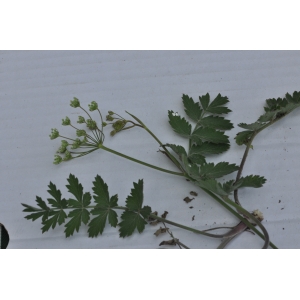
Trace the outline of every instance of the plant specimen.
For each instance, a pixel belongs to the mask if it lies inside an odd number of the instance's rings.
[[[217,163],[207,162],[207,158],[227,151],[230,147],[230,140],[224,132],[233,128],[233,124],[223,116],[232,111],[226,106],[229,101],[227,97],[219,94],[212,101],[209,94],[201,96],[197,102],[187,95],[183,94],[182,100],[187,119],[170,110],[168,114],[169,122],[174,132],[186,138],[187,142],[185,146],[161,142],[144,123],[135,116],[127,112],[131,119],[126,119],[109,110],[105,122],[95,100],[89,104],[89,112],[97,111],[101,122],[97,123],[81,105],[79,100],[75,97],[71,102],[71,107],[81,109],[88,117],[79,116],[77,123],[85,125],[85,130],[73,125],[68,117],[62,120],[62,125],[73,127],[76,131],[77,138],[68,138],[61,135],[57,129],[53,129],[49,138],[54,139],[59,137],[63,139],[54,159],[54,164],[72,160],[100,149],[104,150],[140,164],[171,175],[180,176],[191,182],[230,212],[239,220],[236,226],[229,228],[225,234],[215,234],[210,231],[229,227],[218,227],[205,230],[199,230],[168,220],[166,210],[161,216],[149,206],[152,199],[147,200],[148,205],[144,205],[143,179],[134,182],[130,195],[126,198],[125,206],[118,205],[118,195],[110,196],[107,185],[100,176],[96,175],[92,188],[93,195],[89,192],[84,192],[82,186],[74,175],[70,174],[66,186],[72,197],[68,199],[63,198],[61,193],[51,181],[48,192],[53,198],[46,199],[48,203],[36,196],[37,208],[27,204],[21,204],[26,208],[22,211],[29,213],[25,218],[33,221],[42,218],[42,233],[64,223],[66,237],[73,235],[80,227],[82,223],[88,226],[88,237],[95,237],[102,233],[107,223],[114,227],[119,227],[119,236],[123,238],[133,234],[136,229],[140,234],[148,224],[161,227],[155,231],[154,235],[168,234],[171,239],[163,242],[159,245],[176,245],[182,248],[188,248],[182,241],[175,237],[168,226],[175,226],[194,233],[220,239],[221,243],[218,248],[225,248],[230,241],[246,230],[250,230],[264,240],[262,248],[277,248],[270,240],[268,232],[262,224],[263,214],[257,209],[251,212],[247,211],[241,204],[238,193],[240,188],[261,188],[267,179],[258,175],[241,176],[250,149],[257,134],[281,119],[295,109],[300,106],[300,92],[295,92],[291,95],[287,93],[284,98],[266,100],[265,113],[260,116],[256,122],[250,124],[242,123],[237,125],[244,130],[236,134],[235,141],[238,145],[246,147],[240,166],[227,162],[221,162]],[[159,143],[159,151],[172,161],[177,168],[178,172],[171,171],[136,159],[104,146],[105,135],[104,131],[108,126],[112,126],[110,133],[113,136],[123,131],[136,127],[144,129]],[[235,178],[220,184],[220,178],[237,171]],[[183,200],[188,203],[194,199],[187,197]],[[191,196],[197,196],[198,191],[191,191]],[[117,211],[122,211],[120,217]]]

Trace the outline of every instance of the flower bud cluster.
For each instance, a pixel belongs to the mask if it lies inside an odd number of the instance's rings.
[[[89,110],[92,111],[99,109],[98,108],[98,104],[94,101],[92,101],[91,104],[87,105],[89,106]]]
[[[51,134],[49,135],[51,140],[53,139],[57,139],[55,138],[59,137],[59,133],[57,129],[51,129]]]
[[[80,107],[80,100],[79,102],[78,98],[74,97],[73,100],[70,101],[70,106],[74,108]]]
[[[78,116],[77,124],[86,124],[87,128],[91,130],[92,132],[87,131],[82,129],[79,129],[72,125],[69,117],[65,117],[62,121],[62,126],[67,126],[69,125],[76,130],[77,138],[65,138],[73,142],[69,142],[66,140],[62,140],[59,148],[57,151],[58,154],[54,156],[54,164],[58,164],[65,161],[91,153],[93,151],[97,150],[104,140],[104,136],[103,131],[98,128],[96,121],[93,120],[87,111],[80,106],[80,102],[78,98],[74,97],[70,102],[70,106],[74,108],[78,107],[84,111],[88,115],[88,119],[86,119],[82,116]],[[93,100],[88,106],[90,111],[98,110],[101,120],[101,128],[107,125],[105,122],[103,122],[101,114],[98,108],[98,104]],[[54,139],[60,136],[57,129],[51,129],[50,139]],[[80,147],[80,151],[71,151],[71,149],[79,149]],[[84,139],[80,139],[81,136]],[[68,151],[68,146],[70,147]]]
[[[70,119],[69,118],[69,117],[64,118],[66,119],[62,119],[62,125],[65,126],[72,124],[71,123]]]

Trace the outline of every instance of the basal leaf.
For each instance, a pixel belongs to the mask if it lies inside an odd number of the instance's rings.
[[[71,211],[68,215],[69,218],[71,218],[69,222],[65,225],[66,229],[65,230],[66,237],[72,236],[75,230],[78,232],[81,225],[81,223],[87,224],[90,218],[90,214],[88,210],[84,208],[80,209],[75,209]]]
[[[205,127],[209,127],[214,129],[225,130],[229,130],[233,128],[233,124],[228,120],[222,117],[216,116],[208,116],[206,117],[201,119],[199,123],[201,125]]]
[[[22,211],[25,212],[34,212],[31,214],[24,217],[29,220],[32,219],[32,221],[34,221],[39,218],[42,217],[42,222],[46,221],[48,218],[50,210],[51,210],[42,199],[38,196],[36,196],[36,199],[37,205],[41,208],[37,208],[29,205],[23,204],[22,205],[26,208]]]
[[[215,165],[214,163],[209,163],[205,164],[200,167],[200,174],[205,178],[219,178],[226,175],[238,170],[239,168],[240,167],[235,164],[230,164],[227,162],[221,162]]]
[[[222,132],[214,130],[216,129],[210,128],[206,128],[200,127],[194,131],[192,136],[191,138],[193,139],[195,137],[200,139],[203,140],[214,143],[229,143],[228,136],[227,136]]]
[[[67,187],[69,192],[74,195],[77,200],[77,201],[82,202],[83,190],[83,188],[81,184],[79,183],[78,178],[77,179],[74,175],[70,174],[68,179],[67,180],[69,183],[70,184],[65,186]]]
[[[169,122],[174,131],[179,134],[184,136],[189,137],[191,133],[191,125],[186,119],[181,117],[177,115],[173,111],[169,111],[168,114],[169,118]]]
[[[66,213],[62,210],[57,210],[59,211],[52,211],[49,213],[48,219],[43,222],[42,224],[44,225],[42,228],[42,233],[49,230],[52,227],[53,230],[56,227],[57,223],[60,225],[65,222],[65,220],[67,217]],[[49,215],[50,216],[52,217],[49,218]]]
[[[148,217],[151,212],[151,208],[147,209],[149,213],[147,214],[145,210],[144,211],[144,215],[147,217],[142,217],[142,215],[138,213],[131,211],[125,211],[121,216],[122,221],[119,223],[120,229],[119,228],[120,236],[121,237],[125,238],[124,237],[132,235],[132,234],[136,228],[140,234],[144,229],[147,223],[145,219],[146,218]]]
[[[97,217],[93,218],[89,224],[89,230],[88,228],[89,237],[95,237],[99,234],[102,234],[106,224],[106,220],[108,219],[108,221],[112,227],[116,227],[118,222],[118,216],[116,212],[114,210],[110,209],[105,210],[101,208],[96,208],[90,212],[94,215],[98,215]]]
[[[42,209],[46,210],[50,210],[50,209],[46,204],[41,198],[41,197],[36,196],[36,201],[38,206]]]
[[[151,207],[147,206],[142,207],[143,199],[143,180],[139,180],[138,183],[133,183],[134,187],[131,191],[131,194],[127,197],[126,202],[126,206],[127,210],[122,213],[121,217],[122,221],[118,224],[120,227],[119,231],[120,233],[120,237],[130,236],[136,228],[141,233],[144,229],[146,224],[147,224],[146,220],[149,216],[151,212]]]
[[[95,181],[93,181],[93,188],[92,188],[95,195],[93,197],[96,203],[105,207],[109,204],[109,196],[108,187],[107,185],[99,175],[98,174],[95,178]]]
[[[203,97],[199,96],[199,100],[203,109],[206,110],[209,104],[210,100],[210,96],[207,92],[207,94],[202,96]]]
[[[133,183],[134,187],[135,188],[131,189],[131,194],[127,197],[126,202],[126,207],[130,210],[139,210],[142,208],[143,200],[143,180],[139,180],[138,183]]]
[[[92,219],[89,224],[89,230],[88,228],[89,237],[95,237],[99,235],[100,234],[102,234],[106,224],[107,215],[107,211],[100,210],[96,210],[96,209],[90,212],[93,214],[94,213],[98,215],[98,216]]]
[[[49,204],[51,204],[51,206],[55,208],[58,208],[63,209],[68,207],[66,199],[61,199],[61,191],[57,189],[55,185],[51,182],[50,182],[49,186],[49,190],[47,190],[48,193],[53,196],[53,198],[49,198],[47,199]]]
[[[187,95],[183,94],[182,98],[185,109],[186,114],[194,121],[196,122],[200,119],[202,111],[199,105],[199,103],[195,103],[194,100]]]
[[[89,224],[88,232],[90,237],[94,237],[98,235],[98,234],[102,234],[106,224],[107,219],[111,226],[116,227],[118,221],[118,217],[116,212],[112,208],[117,206],[118,198],[116,194],[109,199],[108,187],[101,177],[97,175],[93,183],[94,185],[93,190],[96,196],[94,194],[94,199],[97,204],[96,208],[91,211],[91,214],[99,216],[93,218]]]

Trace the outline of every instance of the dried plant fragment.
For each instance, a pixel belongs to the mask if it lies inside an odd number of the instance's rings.
[[[191,202],[191,201],[195,199],[193,198],[185,197],[183,200],[187,203]]]
[[[190,191],[190,195],[195,196],[199,196],[197,195],[199,194],[194,191]]]
[[[159,246],[166,245],[176,245],[177,243],[175,239],[171,239],[173,240],[163,241],[159,244]]]
[[[165,219],[168,213],[166,210],[161,216],[161,217]]]
[[[153,234],[157,236],[163,233],[167,232],[168,229],[170,229],[166,227],[166,228],[159,227],[161,228],[159,229]]]

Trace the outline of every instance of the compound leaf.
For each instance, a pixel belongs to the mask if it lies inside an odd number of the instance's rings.
[[[255,175],[247,175],[249,176],[242,177],[234,184],[234,188],[236,186],[237,188],[246,187],[250,187],[257,188],[262,187],[266,180],[263,176]]]
[[[206,163],[206,162],[205,158],[203,154],[199,148],[201,148],[201,146],[197,146],[193,145],[190,150],[189,152],[188,159],[192,162],[196,164],[202,164]]]
[[[87,192],[83,194],[83,188],[76,177],[74,175],[70,174],[68,179],[69,185],[65,185],[70,193],[74,195],[76,199],[69,199],[68,204],[69,208],[76,208],[68,213],[68,218],[72,218],[65,226],[65,231],[66,237],[72,236],[75,230],[78,232],[81,225],[80,223],[87,224],[90,218],[90,213],[87,208],[91,202],[91,193]]]
[[[169,121],[169,122],[171,126],[175,132],[186,137],[189,137],[191,133],[191,125],[186,119],[179,116],[175,113],[172,111],[168,111]]]
[[[201,188],[206,189],[212,192],[221,196],[229,195],[228,194],[223,188],[221,184],[214,179],[209,179],[207,180],[200,180],[196,182],[196,185],[200,186]]]
[[[199,96],[199,100],[204,111],[205,110],[206,110],[209,104],[210,100],[210,96],[207,92],[207,94],[202,96],[203,97]]]
[[[140,234],[144,229],[147,223],[145,219],[147,219],[151,212],[151,207],[147,206],[142,207],[143,201],[143,180],[139,180],[138,183],[133,183],[134,187],[131,191],[131,194],[127,197],[126,202],[126,208],[129,210],[124,211],[121,217],[122,221],[119,223],[120,229],[119,228],[120,237],[124,237],[132,235],[132,234],[136,228]]]
[[[198,139],[203,140],[214,143],[229,143],[228,136],[225,135],[224,132],[218,131],[212,128],[207,128],[199,127],[194,131],[192,136],[191,137],[192,139],[196,138],[196,140]]]
[[[209,127],[214,129],[225,130],[229,130],[233,128],[234,127],[232,123],[228,120],[222,117],[216,116],[208,116],[206,117],[201,119],[199,123],[201,125],[205,127]]]
[[[196,122],[200,119],[202,111],[199,105],[199,103],[195,103],[193,99],[187,95],[183,94],[182,98],[185,109],[186,114],[194,121]]]
[[[206,111],[214,114],[226,114],[232,111],[226,107],[224,107],[222,106],[229,102],[228,97],[224,96],[226,97],[221,96],[221,94],[218,94],[217,96],[210,104],[207,108]]]
[[[99,215],[92,219],[88,226],[89,226],[88,232],[90,237],[94,237],[98,235],[98,234],[102,234],[106,224],[107,219],[111,226],[116,227],[118,221],[118,217],[116,212],[112,208],[117,206],[118,196],[116,195],[112,196],[109,200],[108,186],[98,174],[95,178],[95,181],[93,181],[93,190],[95,195],[93,197],[96,203],[97,203],[96,207],[91,212],[92,215]]]
[[[81,223],[87,224],[90,218],[90,213],[87,209],[83,208],[78,208],[73,210],[68,214],[68,218],[71,218],[69,222],[65,225],[65,231],[66,237],[72,236],[75,230],[78,232],[81,225]]]
[[[185,148],[179,145],[171,144],[166,144],[165,146],[170,148],[177,154],[181,161],[182,159],[182,155],[188,156],[187,155]]]
[[[192,153],[196,153],[200,155],[219,154],[224,152],[228,150],[230,148],[230,144],[225,143],[221,143],[217,144],[208,142],[204,142],[199,145],[196,145],[192,146],[191,150],[189,150],[194,152]]]
[[[132,189],[131,190],[131,194],[127,196],[126,203],[126,207],[130,210],[137,211],[141,209],[142,208],[143,200],[143,180],[139,180],[138,183],[133,183],[134,188]]]
[[[215,165],[213,164],[215,163],[209,163],[205,164],[200,167],[200,175],[204,177],[205,178],[219,178],[226,175],[238,170],[239,168],[240,167],[235,164],[230,164],[227,162],[221,162]]]

